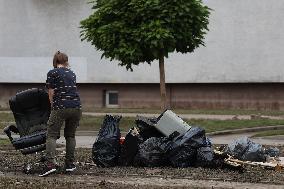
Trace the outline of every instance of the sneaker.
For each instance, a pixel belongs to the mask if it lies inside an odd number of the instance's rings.
[[[56,172],[57,168],[55,164],[51,163],[48,163],[45,168],[41,174],[38,175],[41,177],[43,177],[51,174],[52,173]]]
[[[76,170],[76,166],[72,163],[73,164],[66,164],[65,168],[66,170],[66,172],[74,172],[72,171]]]

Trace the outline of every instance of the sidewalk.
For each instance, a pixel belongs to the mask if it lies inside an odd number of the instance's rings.
[[[97,132],[96,132],[82,131],[84,132],[80,132],[76,133],[76,143],[77,148],[92,148],[93,145],[97,138]],[[213,144],[228,144],[232,142],[235,139],[246,136],[249,137],[253,136],[256,132],[251,132],[249,133],[234,134],[224,135],[217,135],[209,136],[209,137],[212,141]],[[278,136],[262,137],[252,138],[253,141],[260,144],[265,145],[271,145],[273,146],[284,145],[284,135],[280,135]],[[57,141],[58,144],[62,144],[65,145],[65,139],[62,135]],[[0,138],[7,138],[7,136],[3,134],[0,134]]]
[[[222,115],[204,114],[176,114],[180,117],[184,119],[212,119],[221,120],[240,119],[250,119],[253,117],[250,115]],[[83,112],[84,115],[95,116],[103,116],[107,114],[114,115],[120,115],[124,117],[135,117],[138,115],[148,117],[158,117],[160,114],[139,113],[105,113],[87,112]],[[283,117],[279,116],[261,116],[261,118],[273,119],[277,120],[284,119]]]
[[[282,124],[278,126],[271,126],[263,127],[249,128],[230,130],[223,131],[211,133],[207,133],[212,140],[213,144],[228,144],[234,139],[241,137],[246,136],[250,137],[257,132],[270,129],[272,130],[282,128],[284,127]],[[78,130],[76,134],[77,143],[77,147],[88,148],[92,148],[93,143],[95,142],[98,131],[90,131]],[[180,117],[186,119],[215,119],[219,120],[236,119],[235,115],[218,115],[196,114],[179,114]],[[253,140],[258,143],[262,144],[273,145],[284,145],[284,136],[280,136],[278,137],[266,137],[254,138]],[[130,113],[103,113],[87,112],[83,112],[84,115],[95,116],[104,116],[107,114],[116,115],[120,115],[124,117],[136,117],[137,115],[149,117],[158,117],[160,114],[152,114]],[[241,119],[251,119],[251,115],[240,115],[236,118]],[[275,119],[283,119],[283,117],[271,116],[267,116],[264,118]],[[60,144],[65,144],[65,140],[63,136],[57,141]],[[0,138],[7,138],[7,136],[1,133]],[[11,113],[10,111],[0,111],[0,112]],[[122,132],[122,136],[125,136],[126,132]]]

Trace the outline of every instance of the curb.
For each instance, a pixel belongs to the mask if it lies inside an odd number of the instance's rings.
[[[265,126],[250,128],[237,129],[231,130],[218,131],[214,132],[206,133],[207,136],[218,136],[227,135],[238,134],[247,133],[263,131],[272,130],[277,130],[284,129],[284,125],[279,125],[275,126]],[[77,130],[76,132],[76,136],[97,136],[99,132],[100,131],[95,131],[81,130]],[[122,135],[125,135],[129,132],[121,132]],[[6,135],[2,134],[2,135],[6,137]],[[0,138],[2,138],[1,136]]]
[[[76,136],[97,136],[99,132],[100,131],[95,131],[81,130],[77,130],[76,132]],[[121,131],[121,135],[126,135],[128,132]]]
[[[238,129],[230,130],[219,131],[208,133],[206,134],[209,136],[227,135],[233,134],[237,134],[246,133],[255,132],[271,130],[277,130],[284,129],[284,125],[278,125],[274,126],[265,126],[249,128]]]
[[[249,128],[237,129],[230,130],[218,131],[214,132],[206,133],[207,136],[218,136],[225,135],[238,134],[247,133],[263,131],[272,130],[277,130],[284,129],[284,125],[278,125],[274,126],[265,126]],[[76,132],[76,136],[95,136],[98,135],[99,131],[93,131],[79,130]],[[122,135],[125,135],[129,132],[121,132]],[[87,135],[86,134],[87,132]]]

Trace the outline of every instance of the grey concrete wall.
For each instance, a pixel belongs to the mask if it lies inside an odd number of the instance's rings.
[[[90,5],[86,4],[87,0],[0,0],[0,66],[0,82],[44,82],[46,71],[51,68],[51,59],[54,52],[59,49],[67,53],[72,59],[71,64],[75,71],[79,73],[78,81],[82,83],[157,83],[159,79],[158,65],[155,61],[151,66],[145,64],[134,68],[134,72],[128,72],[123,68],[117,66],[117,62],[112,62],[100,59],[101,53],[87,43],[79,40],[79,21],[91,13]],[[246,82],[284,82],[283,70],[284,44],[284,23],[282,19],[284,15],[284,0],[205,0],[204,2],[213,10],[210,20],[210,31],[206,37],[206,47],[201,47],[192,54],[172,54],[166,61],[166,82],[171,83],[207,83]]]

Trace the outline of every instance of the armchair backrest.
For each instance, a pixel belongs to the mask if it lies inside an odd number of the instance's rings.
[[[47,92],[42,89],[33,88],[35,89],[29,89],[18,93],[13,97],[9,101],[10,108],[13,112],[17,128],[21,137],[27,135],[40,131],[47,129],[47,123],[50,113],[50,105]]]

